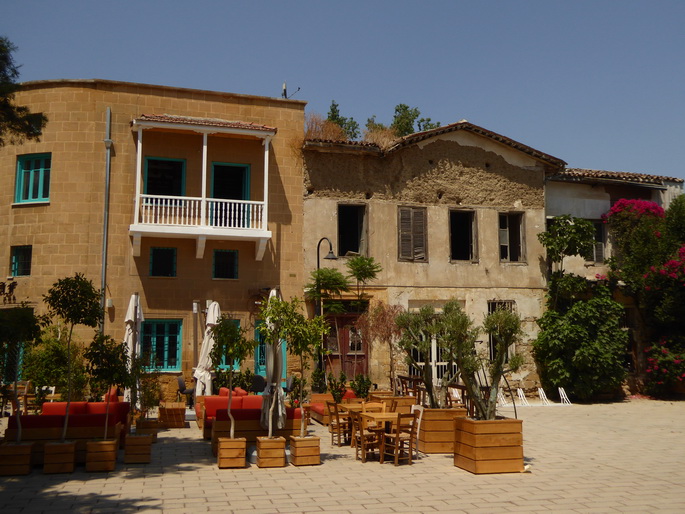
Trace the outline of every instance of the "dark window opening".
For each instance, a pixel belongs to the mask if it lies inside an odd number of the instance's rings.
[[[184,196],[184,174],[185,162],[182,160],[160,159],[149,158],[147,161],[147,168],[145,190],[145,194],[169,196]]]
[[[213,164],[213,187],[212,194],[213,198],[235,200],[249,200],[249,167],[245,165],[221,164]]]
[[[360,255],[364,253],[365,247],[364,233],[365,231],[365,219],[366,205],[338,205],[338,256],[344,256],[349,254],[347,253]]]
[[[164,248],[154,247],[150,249],[150,276],[157,277],[176,277],[176,248]]]
[[[474,227],[475,213],[466,211],[450,211],[450,260],[464,260],[468,261],[475,260],[476,257],[474,239]]]
[[[214,250],[213,277],[220,279],[238,279],[238,250]]]
[[[522,234],[523,228],[523,214],[519,213],[499,214],[499,238],[500,260],[507,262],[519,262],[523,261],[523,238]]]

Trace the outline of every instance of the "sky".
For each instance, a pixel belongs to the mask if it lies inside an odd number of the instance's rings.
[[[338,103],[342,116],[353,117],[362,127],[373,114],[379,122],[390,123],[397,103],[419,108],[421,115],[445,125],[464,119],[566,161],[570,167],[645,173],[685,178],[685,1],[679,0],[470,0],[351,0],[341,1],[123,0],[1,0],[0,33],[18,46],[14,59],[20,66],[20,81],[56,79],[104,79],[278,97],[286,80],[289,97],[307,102],[307,112],[326,115],[333,99]]]

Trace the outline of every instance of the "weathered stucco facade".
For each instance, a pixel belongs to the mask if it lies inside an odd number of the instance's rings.
[[[545,177],[563,167],[562,161],[465,122],[406,137],[387,152],[370,145],[314,141],[306,141],[304,152],[305,176],[304,220],[305,271],[315,270],[317,242],[327,236],[341,259],[322,264],[345,271],[344,256],[352,238],[359,238],[358,253],[372,257],[384,268],[369,290],[374,299],[412,309],[427,303],[440,307],[448,300],[456,298],[477,325],[488,311],[504,301],[520,314],[524,322],[525,338],[515,350],[527,356],[527,366],[515,377],[522,386],[531,387],[537,378],[530,354],[530,344],[537,332],[536,320],[542,313],[545,288],[545,253],[536,236],[545,229]],[[375,383],[388,386],[389,363],[387,344],[375,341],[368,350],[369,374]],[[412,227],[413,238],[408,244],[403,235],[404,213],[419,214],[419,224]],[[359,222],[349,232],[350,210]]]
[[[209,299],[218,301],[223,313],[231,313],[243,327],[253,327],[262,292],[278,286],[285,297],[300,295],[304,284],[302,246],[302,166],[294,149],[303,136],[305,102],[225,93],[97,80],[26,82],[15,101],[47,116],[49,121],[39,141],[0,148],[0,260],[10,267],[5,272],[15,284],[13,303],[24,302],[43,313],[42,296],[56,280],[80,272],[105,291],[107,307],[104,332],[120,340],[124,333],[124,319],[131,294],[138,291],[146,320],[179,322],[179,358],[166,364],[167,398],[175,397],[177,375],[183,374],[189,384],[204,330],[204,310]],[[231,196],[217,194],[217,187],[231,188],[214,180],[217,173],[235,169],[244,170],[241,198],[249,207],[244,217],[268,207],[268,217],[257,238],[244,235],[255,231],[227,228],[191,220],[186,227],[179,221],[163,221],[164,195],[181,196],[176,211],[200,205]],[[26,162],[28,156],[49,156],[49,192],[42,197],[20,194],[18,164]],[[152,165],[174,162],[179,171],[178,192],[157,192],[157,198],[143,196],[152,192]],[[111,110],[111,161],[106,254],[105,258],[106,280],[102,284],[106,170],[107,109]],[[234,257],[229,274],[217,273],[216,251],[228,251]],[[12,269],[17,248],[30,248],[28,269]],[[155,258],[174,256],[163,263],[161,275],[152,269]],[[163,174],[154,187],[163,191],[172,180]],[[92,330],[81,330],[82,339],[91,338]],[[131,228],[136,224],[151,232],[136,232]],[[259,241],[263,241],[263,255],[259,255]],[[163,250],[153,257],[152,248]]]

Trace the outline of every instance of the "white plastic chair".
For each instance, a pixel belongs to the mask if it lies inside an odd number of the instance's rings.
[[[529,402],[528,402],[524,392],[521,388],[517,388],[517,394],[521,405],[524,406],[530,406]]]
[[[551,404],[547,397],[545,392],[542,388],[538,388],[538,393],[541,401],[543,405],[551,405]]]
[[[571,405],[571,403],[563,387],[559,387],[558,389],[561,401],[562,404]]]
[[[498,406],[503,407],[505,407],[509,405],[508,401],[502,392],[503,391],[498,391]]]

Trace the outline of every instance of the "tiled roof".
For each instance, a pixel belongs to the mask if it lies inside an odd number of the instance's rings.
[[[568,168],[553,176],[552,179],[577,181],[581,181],[589,179],[610,180],[616,180],[626,182],[640,183],[662,185],[666,182],[684,183],[683,179],[671,177],[637,173],[597,170],[574,168]]]
[[[408,135],[401,138],[389,148],[389,152],[433,137],[458,130],[464,130],[481,135],[511,147],[556,166],[562,167],[566,165],[565,161],[518,142],[512,139],[483,128],[464,120],[459,122],[429,130]]]
[[[165,123],[181,125],[189,125],[207,127],[214,127],[228,129],[236,129],[263,132],[271,132],[276,133],[277,128],[248,122],[221,120],[223,119],[189,117],[163,114],[164,115],[143,114],[136,120],[160,123]]]
[[[322,139],[318,139],[314,138],[312,139],[307,139],[304,143],[325,144],[344,145],[348,146],[361,147],[373,147],[378,148],[378,145],[374,143],[363,141],[336,140]]]

